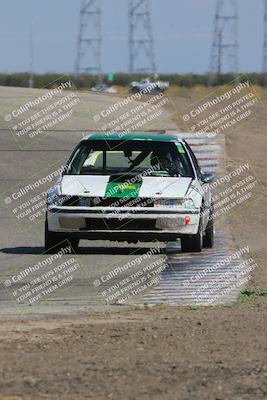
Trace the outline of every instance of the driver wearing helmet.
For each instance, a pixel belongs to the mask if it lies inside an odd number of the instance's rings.
[[[151,155],[151,164],[153,167],[158,166],[158,169],[162,171],[166,171],[172,176],[180,176],[178,172],[177,172],[170,152],[162,151],[154,151]]]

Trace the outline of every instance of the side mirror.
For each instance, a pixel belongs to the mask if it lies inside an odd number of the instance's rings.
[[[211,183],[216,180],[216,175],[213,173],[202,172],[201,174],[202,178],[202,182],[205,183]]]

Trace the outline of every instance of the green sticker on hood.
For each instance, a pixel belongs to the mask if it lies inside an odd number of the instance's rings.
[[[121,198],[126,197],[131,198],[135,198],[139,197],[140,187],[141,189],[141,183],[137,183],[117,182],[109,182],[107,186],[105,194],[105,197],[114,198]]]

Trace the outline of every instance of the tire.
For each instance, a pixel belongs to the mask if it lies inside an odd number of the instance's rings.
[[[51,231],[49,231],[47,218],[46,217],[45,224],[45,245],[44,243],[45,250],[47,253],[52,254],[56,252],[58,252],[57,251],[56,247],[59,245],[59,241],[55,233]]]
[[[79,239],[75,238],[69,238],[59,237],[55,232],[49,231],[47,218],[46,217],[45,224],[45,249],[46,253],[50,254],[54,254],[61,250],[62,248],[66,248],[70,243],[71,249],[71,253],[76,253],[78,249],[79,243]]]
[[[204,236],[203,239],[203,247],[208,248],[212,248],[214,245],[214,226],[213,211],[211,210],[209,218],[209,221],[205,230]]]
[[[202,251],[203,243],[203,236],[202,219],[200,219],[199,227],[198,229],[198,233],[195,235],[189,235],[191,236],[181,238],[181,246],[182,252],[200,252]]]
[[[69,238],[67,239],[71,246],[71,253],[74,254],[78,252],[79,243],[79,239],[75,238]]]
[[[131,90],[131,92],[135,94],[138,93],[139,93],[140,90],[136,87],[133,87]]]

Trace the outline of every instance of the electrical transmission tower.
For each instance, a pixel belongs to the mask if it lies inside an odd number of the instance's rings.
[[[220,79],[220,76],[223,72],[238,73],[239,67],[238,55],[239,49],[239,23],[238,0],[217,0],[216,7],[213,38],[210,69],[211,75],[211,83]]]
[[[264,39],[263,58],[263,66],[264,82],[265,87],[267,84],[267,0],[264,0]]]
[[[154,51],[154,44],[152,32],[151,15],[150,16],[149,0],[129,0],[129,49],[130,53],[129,68],[130,72],[155,72],[156,70]]]
[[[101,0],[81,0],[80,17],[80,21],[77,52],[76,67],[76,75],[77,81],[81,81],[84,73],[90,73],[98,75],[99,80],[100,79],[101,67],[101,46],[102,42],[101,31]]]

